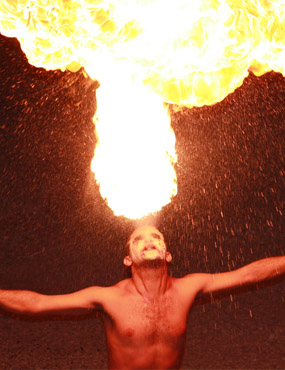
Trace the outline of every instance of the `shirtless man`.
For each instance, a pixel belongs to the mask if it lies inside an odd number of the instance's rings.
[[[128,240],[129,253],[124,259],[124,264],[131,267],[132,277],[121,281],[112,287],[90,287],[70,294],[60,295],[43,295],[35,292],[25,291],[0,290],[0,307],[13,312],[32,315],[51,314],[83,314],[95,309],[105,311],[104,324],[106,333],[109,362],[109,369],[179,369],[184,351],[187,316],[190,308],[198,294],[204,294],[255,283],[281,275],[285,273],[285,257],[274,257],[260,260],[233,271],[216,274],[190,274],[182,278],[174,278],[167,275],[167,263],[172,260],[172,256],[167,250],[163,235],[153,226],[144,226],[135,230]]]

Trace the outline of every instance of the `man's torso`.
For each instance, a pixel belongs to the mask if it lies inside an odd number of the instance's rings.
[[[110,288],[110,296],[104,310],[107,314],[104,318],[104,323],[106,332],[109,357],[109,362],[110,368],[135,369],[166,368],[179,368],[184,349],[187,318],[189,310],[195,298],[196,292],[193,288],[193,293],[186,296],[181,288],[180,279],[174,279],[170,277],[171,281],[170,287],[163,296],[157,301],[152,302],[138,294],[134,294],[130,287],[131,279],[124,280],[115,286]]]

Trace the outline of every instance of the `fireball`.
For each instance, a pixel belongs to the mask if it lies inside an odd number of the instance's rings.
[[[96,116],[94,120],[98,140],[92,167],[102,195],[116,214],[121,214],[131,218],[137,218],[156,211],[169,202],[176,193],[176,178],[174,167],[176,161],[175,140],[165,103],[189,107],[216,104],[242,84],[249,71],[259,75],[271,70],[285,74],[285,0],[203,0],[199,1],[177,0],[2,0],[0,6],[0,32],[6,36],[17,37],[30,63],[39,67],[76,71],[83,67],[90,77],[100,81]]]

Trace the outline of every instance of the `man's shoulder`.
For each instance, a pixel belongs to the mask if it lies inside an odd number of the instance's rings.
[[[185,286],[187,287],[192,286],[193,288],[195,287],[199,289],[200,287],[203,283],[207,274],[201,273],[190,273],[192,274],[188,274],[180,278],[172,278],[173,282],[173,284],[179,287],[183,287]]]
[[[188,310],[193,303],[196,297],[201,291],[203,287],[203,279],[201,275],[193,273],[179,278],[175,278],[171,277],[170,291],[176,298],[176,300],[182,302],[183,306]]]
[[[118,282],[110,288],[113,288],[119,290],[124,290],[129,288],[132,282],[132,279],[131,278],[128,278],[124,279]]]
[[[194,280],[198,278],[198,275],[202,275],[201,274],[195,273],[192,273],[185,275],[181,277],[172,277],[172,276],[170,277],[173,282],[173,283],[177,283],[178,284],[183,283],[190,280]]]
[[[124,279],[113,285],[105,288],[103,289],[105,290],[103,294],[106,302],[114,302],[112,303],[119,301],[121,302],[132,293],[131,286],[131,279]]]
[[[85,294],[89,296],[90,297],[94,297],[96,298],[103,303],[105,303],[108,301],[119,298],[126,292],[129,284],[128,279],[125,279],[111,286],[91,286],[88,288],[84,289]]]
[[[111,286],[105,288],[106,290],[107,291],[119,294],[124,292],[128,290],[130,290],[129,289],[131,285],[131,279],[129,278],[125,279],[124,279]]]

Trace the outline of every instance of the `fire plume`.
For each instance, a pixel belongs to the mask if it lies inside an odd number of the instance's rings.
[[[171,197],[176,194],[176,174],[173,166],[176,161],[175,144],[175,136],[170,124],[170,119],[167,109],[163,105],[161,99],[144,85],[134,84],[124,77],[118,87],[114,87],[113,84],[103,83],[97,93],[96,132],[98,140],[91,168],[99,181],[101,194],[106,200],[116,215],[123,215],[129,218],[139,218],[155,212],[171,201]]]
[[[6,36],[17,37],[30,63],[39,67],[76,71],[83,67],[90,76],[102,83],[98,93],[98,113],[96,117],[96,131],[99,142],[92,165],[103,196],[108,198],[109,205],[113,208],[113,192],[116,187],[117,196],[127,204],[127,199],[143,197],[130,195],[129,180],[123,185],[116,184],[102,174],[104,168],[119,179],[132,172],[136,187],[145,175],[151,180],[143,186],[146,195],[149,190],[148,185],[156,183],[164,176],[157,170],[164,168],[164,164],[159,164],[154,157],[168,159],[168,163],[173,164],[176,159],[172,132],[167,114],[162,109],[162,102],[190,107],[214,104],[222,100],[242,84],[249,71],[259,75],[271,70],[285,74],[285,0],[203,0],[199,1],[177,0],[0,0],[0,32]],[[139,159],[130,160],[135,148],[130,146],[140,147],[143,159],[148,163],[145,169],[135,172],[142,165]],[[172,148],[160,143],[164,130],[168,130]],[[167,201],[163,200],[161,204],[142,211],[141,215],[159,209]],[[168,170],[167,184],[174,181],[173,168]],[[129,147],[129,154],[122,154],[122,159],[115,158],[124,147]],[[127,187],[127,195],[119,195],[118,189]],[[173,187],[168,185],[168,199],[174,194]],[[154,151],[145,150],[147,141]],[[111,156],[116,163],[115,167],[109,163]],[[129,217],[141,217],[131,212]],[[117,112],[116,116],[111,116],[109,111]],[[108,136],[116,137],[115,144]],[[124,164],[119,171],[118,162]],[[127,212],[114,210],[118,214]],[[157,164],[151,169],[152,162]],[[107,131],[102,132],[105,125]]]

